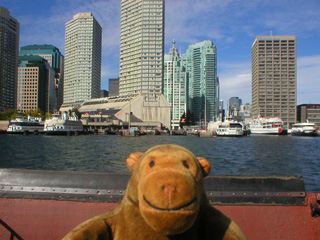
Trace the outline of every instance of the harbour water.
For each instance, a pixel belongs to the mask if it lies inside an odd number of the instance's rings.
[[[320,192],[320,137],[267,136],[251,136],[239,138],[201,138],[189,136],[157,136],[123,137],[112,135],[82,135],[78,136],[14,135],[2,134],[0,138],[0,168],[32,169],[41,170],[69,171],[104,172],[114,172],[129,173],[125,163],[127,156],[132,152],[143,152],[153,146],[160,144],[179,144],[191,150],[195,155],[207,158],[212,165],[211,175],[233,175],[266,176],[303,176],[307,192]]]

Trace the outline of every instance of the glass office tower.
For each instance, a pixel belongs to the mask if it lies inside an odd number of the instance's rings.
[[[218,114],[219,98],[219,82],[217,74],[217,54],[216,47],[210,39],[196,44],[190,45],[186,53],[182,55],[183,66],[185,66],[186,70],[189,74],[188,91],[188,109],[190,110],[194,117],[195,122],[200,125],[205,127],[208,122],[216,120]]]

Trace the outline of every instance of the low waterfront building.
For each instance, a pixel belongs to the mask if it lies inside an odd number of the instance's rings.
[[[308,121],[310,123],[315,123],[319,128],[320,126],[320,104],[302,104],[297,106],[297,122],[302,123],[306,122]]]
[[[133,127],[141,129],[160,129],[164,128],[169,129],[171,116],[170,111],[170,105],[164,96],[165,95],[157,95],[156,100],[158,101],[151,102],[146,100],[146,94],[141,94],[137,95],[133,95],[94,99],[83,102],[79,109],[83,123],[88,129],[98,129],[111,131],[111,132],[121,128],[126,129]]]

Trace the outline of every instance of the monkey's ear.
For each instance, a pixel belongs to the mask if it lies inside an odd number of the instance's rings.
[[[201,167],[203,175],[203,177],[205,177],[210,173],[211,169],[211,168],[210,164],[208,160],[202,157],[197,157],[197,159]]]
[[[129,170],[133,171],[135,168],[136,164],[140,158],[143,154],[144,153],[138,152],[134,152],[136,153],[131,153],[126,160],[126,164]]]

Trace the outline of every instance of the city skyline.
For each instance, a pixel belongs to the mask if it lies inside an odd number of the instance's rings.
[[[297,104],[312,103],[319,103],[319,87],[316,86],[320,75],[320,46],[319,42],[320,32],[318,13],[320,9],[320,4],[317,0],[299,1],[292,1],[286,0],[272,3],[264,0],[248,1],[244,4],[233,0],[223,1],[215,1],[205,0],[201,1],[177,0],[175,1],[166,1],[165,18],[165,52],[168,52],[171,46],[172,39],[176,40],[176,46],[181,54],[185,53],[189,45],[206,40],[212,40],[217,47],[218,61],[218,72],[220,79],[221,99],[227,101],[230,97],[237,96],[242,99],[244,103],[251,102],[251,46],[256,36],[263,35],[269,35],[271,30],[273,35],[297,35]],[[20,46],[35,44],[51,44],[58,47],[64,55],[65,51],[64,41],[65,23],[70,20],[72,16],[80,12],[91,12],[97,19],[103,29],[102,89],[108,89],[108,79],[119,77],[120,13],[120,0],[114,1],[52,1],[48,2],[38,1],[31,1],[4,0],[0,5],[9,9],[11,15],[20,22]]]

